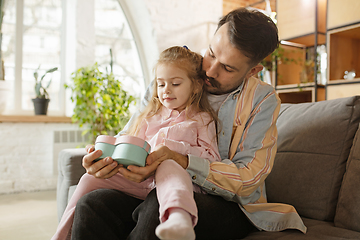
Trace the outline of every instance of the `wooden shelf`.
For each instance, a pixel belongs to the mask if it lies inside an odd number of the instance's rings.
[[[332,99],[352,96],[360,94],[360,17],[359,12],[360,4],[360,0],[347,0],[345,5],[343,1],[337,0],[328,0],[327,21],[327,43],[328,65],[328,70],[327,95],[327,99]],[[351,80],[344,79],[345,71],[351,71],[354,70],[356,74],[355,78]]]
[[[60,116],[53,116],[39,115],[33,116],[35,115],[29,116],[22,116],[4,115],[0,115],[0,122],[8,122],[27,123],[72,123],[71,119],[70,117]]]
[[[354,70],[356,74],[356,77],[360,77],[360,23],[340,28],[334,30],[328,31],[328,62],[328,69],[329,83],[335,80],[343,79],[345,71],[349,71]]]
[[[360,82],[357,83],[356,82],[349,84],[333,85],[329,85],[327,88],[327,98],[328,100],[333,99],[347,97],[358,95],[360,95]]]
[[[280,98],[282,103],[296,103],[311,102],[315,102],[315,99],[317,95],[317,101],[321,101],[325,100],[326,96],[325,95],[325,87],[320,87],[316,89],[315,88],[310,86],[308,87],[303,86],[305,87],[298,87],[290,89],[277,89],[276,91],[278,94]]]
[[[315,42],[315,38],[316,34],[312,33],[314,34],[310,34],[297,37],[286,40],[284,38],[284,41],[295,43],[301,45],[299,46],[308,47],[314,46]],[[326,34],[324,33],[318,33],[317,36],[317,45],[321,45],[326,44]]]
[[[314,97],[314,93],[313,93],[312,89],[308,88],[310,89],[304,89],[300,91],[299,89],[285,90],[278,90],[277,92],[280,98],[282,103],[295,103],[312,102]]]
[[[313,87],[315,86],[313,82],[308,82],[310,83],[304,83],[294,84],[280,85],[276,86],[276,90],[292,89],[297,88],[304,88]]]
[[[360,77],[356,78],[355,78],[351,80],[342,79],[334,80],[330,80],[328,83],[328,85],[335,85],[350,84],[355,84],[360,83]],[[360,90],[359,93],[360,95]]]
[[[360,1],[358,0],[348,0],[344,1],[338,0],[328,0],[327,21],[327,29],[331,29],[336,28],[347,25],[353,24],[357,22],[360,22],[360,16],[359,12],[360,6]]]
[[[314,74],[316,65],[317,53],[317,46],[326,44],[326,22],[327,0],[304,1],[302,0],[277,0],[277,23],[279,31],[279,35],[281,42],[281,46],[284,50],[284,59],[294,59],[289,63],[283,63],[278,61],[277,70],[277,79],[275,88],[283,103],[292,103],[311,102],[325,100],[326,96],[326,87],[317,84],[317,74]]]
[[[277,20],[280,38],[282,40],[286,40],[296,38],[300,36],[305,36],[310,35],[316,32],[321,33],[326,33],[326,16],[327,0],[308,1],[300,0],[277,0]]]
[[[348,0],[345,5],[343,1],[337,0],[317,0],[313,1],[293,0],[277,0],[277,15],[279,35],[286,52],[285,57],[290,58],[301,59],[299,64],[292,63],[288,64],[283,64],[278,62],[277,77],[277,82],[275,88],[283,102],[293,103],[315,101],[351,96],[360,94],[360,15],[358,12],[360,5],[360,0]],[[313,74],[310,67],[306,67],[308,74],[304,75],[305,64],[307,59],[316,59],[317,54],[315,47],[326,44],[327,50],[327,82],[325,86],[317,84],[317,74]],[[345,71],[355,71],[355,79],[349,80],[344,79]],[[305,50],[310,50],[307,54]]]
[[[285,45],[281,44],[281,48],[284,50],[283,57],[285,58],[292,59],[296,60],[296,62],[292,62],[286,63],[279,61],[278,60],[277,71],[277,86],[283,85],[296,84],[300,84],[301,82],[300,76],[303,69],[303,63],[305,62],[306,56],[306,50],[302,48]]]

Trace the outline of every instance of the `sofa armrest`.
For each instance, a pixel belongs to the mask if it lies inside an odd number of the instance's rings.
[[[58,156],[58,172],[57,195],[57,207],[58,219],[59,222],[65,209],[67,205],[68,201],[69,188],[74,185],[77,185],[81,177],[86,171],[82,165],[82,159],[86,152],[84,148],[75,148],[73,149],[65,149],[61,151]]]

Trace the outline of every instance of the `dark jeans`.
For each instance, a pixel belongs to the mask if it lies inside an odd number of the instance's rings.
[[[159,206],[156,195],[156,189],[152,190],[144,201],[129,196],[117,190],[101,189],[87,194],[80,199],[76,207],[72,233],[72,240],[95,239],[101,239],[114,240],[112,239],[147,240],[158,239],[155,234],[155,229],[159,224]],[[199,240],[203,239],[206,240],[216,239],[220,240],[233,239],[240,239],[246,236],[250,232],[255,230],[255,228],[240,209],[236,203],[227,201],[222,198],[217,196],[194,193],[194,197],[198,208],[198,214],[199,220],[195,227],[196,239]]]

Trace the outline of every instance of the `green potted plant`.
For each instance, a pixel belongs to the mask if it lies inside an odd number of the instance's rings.
[[[74,112],[72,116],[72,121],[78,124],[80,128],[85,128],[83,135],[87,134],[89,137],[89,143],[94,143],[97,136],[100,135],[112,135],[118,133],[126,124],[130,117],[130,113],[129,109],[132,104],[135,104],[136,98],[130,95],[122,88],[121,82],[116,78],[112,72],[108,73],[100,70],[96,62],[94,65],[80,68],[72,74],[72,81],[71,85],[65,84],[65,88],[71,89],[71,101],[75,103]]]
[[[39,76],[38,71],[40,70],[40,66],[35,70],[34,74],[35,82],[35,90],[36,98],[32,99],[34,105],[35,115],[46,115],[47,113],[48,106],[50,99],[49,100],[49,95],[47,91],[52,81],[52,77],[48,82],[44,87],[44,79],[47,74],[52,72],[57,71],[57,67],[49,69],[42,75],[40,79],[39,80]]]

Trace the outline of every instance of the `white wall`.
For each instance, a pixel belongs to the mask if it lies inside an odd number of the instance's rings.
[[[77,126],[72,124],[38,123],[0,123],[0,193],[6,193],[52,189],[56,189],[56,171],[57,159],[53,157],[54,149],[54,131],[59,131],[76,130]],[[203,49],[207,48],[209,41],[215,30],[216,24],[222,13],[222,0],[136,0],[136,4],[145,4],[149,12],[158,49],[148,49],[152,46],[143,42],[144,50],[154,54],[168,47],[176,45],[186,45],[193,51],[199,52]],[[78,50],[72,48],[76,53],[76,65],[85,63],[90,60],[91,56],[85,52],[87,47],[93,43],[88,43],[84,42],[86,38],[80,38],[83,39],[77,46]],[[80,3],[84,4],[88,0],[76,0]],[[139,20],[137,16],[133,21],[143,22],[144,19]],[[80,31],[76,34],[82,33],[86,34],[86,31]],[[147,41],[150,39],[141,39],[141,41]],[[136,26],[139,27],[138,31],[142,31],[140,26]],[[132,0],[123,0],[126,2]]]
[[[151,21],[156,32],[156,34],[159,51],[162,51],[167,48],[176,45],[186,45],[193,51],[198,52],[208,47],[209,41],[213,35],[218,21],[222,15],[222,0],[170,0],[145,0],[145,1],[150,13]]]
[[[78,130],[77,126],[73,124],[59,123],[0,123],[0,185],[0,194],[5,193],[40,190],[51,189],[55,189],[57,181],[57,158],[54,158],[54,131],[59,131]],[[76,147],[79,143],[74,143],[66,145],[69,147]]]

